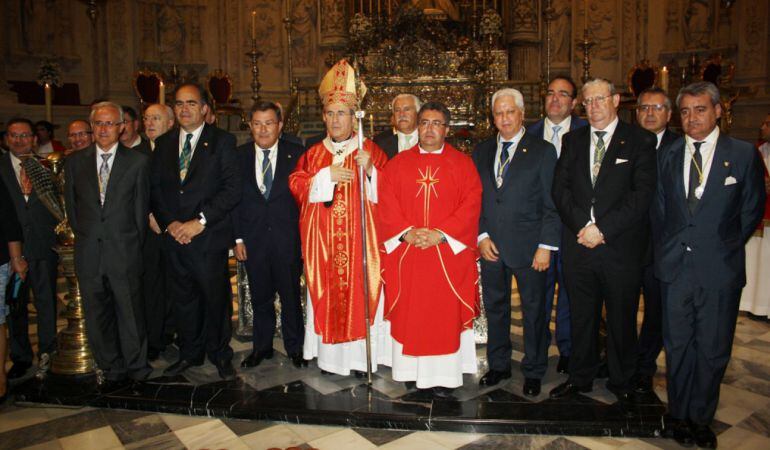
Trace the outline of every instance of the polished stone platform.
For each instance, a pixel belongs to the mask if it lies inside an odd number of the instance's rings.
[[[388,367],[380,366],[369,388],[364,380],[351,376],[325,375],[312,363],[308,368],[296,369],[285,356],[276,352],[276,357],[253,369],[239,370],[236,381],[218,381],[215,368],[207,363],[175,378],[157,377],[109,392],[98,392],[94,376],[76,379],[51,375],[42,381],[31,378],[14,389],[17,405],[47,405],[86,406],[233,419],[281,421],[296,424],[336,425],[387,429],[594,436],[645,437],[660,437],[665,407],[654,393],[641,399],[628,411],[615,404],[615,397],[604,388],[604,380],[596,380],[593,392],[568,401],[548,400],[547,392],[566,378],[554,372],[555,357],[551,358],[549,371],[543,381],[543,394],[533,399],[523,397],[521,375],[514,360],[514,378],[495,387],[479,389],[477,376],[465,375],[464,385],[445,398],[392,381]],[[163,368],[177,358],[172,348],[155,365],[155,374],[160,375]],[[249,353],[245,349],[236,354],[236,364]],[[482,359],[479,374],[487,370]]]

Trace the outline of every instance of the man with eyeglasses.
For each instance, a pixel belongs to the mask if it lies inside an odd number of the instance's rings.
[[[123,131],[120,136],[120,140],[123,145],[128,148],[132,148],[148,155],[149,157],[151,150],[148,141],[141,136],[139,131],[141,126],[139,118],[135,110],[129,106],[122,106],[124,113],[125,122]]]
[[[411,94],[399,94],[393,100],[391,106],[392,112],[392,116],[391,120],[394,128],[384,131],[372,139],[383,149],[390,160],[399,153],[409,149],[418,143],[417,115],[421,105],[419,98]]]
[[[345,60],[341,60],[328,71],[318,88],[323,106],[323,119],[327,132],[326,138],[308,149],[301,157],[289,179],[289,186],[300,208],[300,232],[308,298],[303,354],[307,360],[318,357],[318,367],[323,371],[348,376],[352,370],[357,377],[363,377],[367,368],[365,301],[370,303],[369,313],[372,350],[372,370],[376,372],[378,359],[377,339],[382,312],[380,272],[375,268],[380,267],[376,226],[377,216],[377,177],[388,158],[383,151],[369,139],[364,140],[364,149],[359,149],[358,137],[354,127],[354,112],[359,100],[355,91],[356,75]],[[368,273],[363,271],[362,225],[365,220]],[[363,167],[365,174],[365,192],[360,191],[359,167]],[[365,195],[366,218],[362,220],[360,200]],[[368,298],[364,298],[364,281],[368,282]]]
[[[304,150],[303,146],[280,138],[283,125],[281,109],[273,102],[258,102],[252,108],[249,124],[253,141],[238,147],[238,153],[242,182],[242,199],[232,213],[235,233],[235,257],[245,263],[251,294],[253,326],[253,352],[242,361],[241,368],[254,367],[274,355],[273,345],[276,323],[274,300],[276,293],[281,297],[281,326],[285,352],[295,367],[299,368],[308,365],[302,356],[304,326],[300,295],[300,277],[302,273],[302,263],[299,230],[299,210],[288,185],[288,178]]]
[[[385,286],[385,329],[390,328],[390,348],[384,350],[385,364],[391,366],[394,381],[414,383],[418,389],[433,388],[435,395],[444,396],[463,384],[463,373],[473,374],[477,371],[473,322],[478,313],[478,276],[475,247],[481,206],[481,185],[472,160],[445,141],[449,129],[450,113],[446,106],[436,101],[423,104],[417,117],[419,143],[389,161],[382,175],[380,205],[380,229],[384,247],[383,274]]]
[[[90,124],[88,121],[78,119],[71,121],[67,128],[67,136],[70,146],[71,147],[64,152],[67,156],[77,151],[83,150],[89,147],[93,142],[93,135]]]
[[[174,112],[170,106],[158,104],[150,104],[145,110],[143,117],[143,122],[146,136],[147,136],[151,150],[155,150],[155,142],[158,137],[162,135],[175,126],[175,121]]]
[[[174,93],[174,111],[180,127],[178,132],[169,132],[157,138],[151,166],[152,204],[153,214],[164,234],[164,246],[170,269],[170,296],[173,303],[180,348],[180,358],[163,372],[167,376],[175,376],[194,366],[202,365],[206,356],[216,367],[221,378],[231,380],[236,377],[232,362],[233,351],[229,344],[231,336],[232,293],[229,279],[228,252],[234,240],[232,227],[231,212],[240,200],[242,187],[237,158],[236,141],[233,135],[203,121],[209,106],[208,93],[198,84],[181,84]]]
[[[147,230],[149,209],[148,156],[129,149],[118,141],[123,128],[124,115],[120,106],[110,102],[99,102],[92,107],[90,119],[95,138],[95,145],[67,157],[65,168],[65,193],[67,217],[75,236],[75,267],[82,296],[89,343],[98,367],[103,371],[104,376],[98,380],[101,390],[106,393],[131,380],[137,381],[145,379],[152,371],[147,362],[147,342],[141,291],[142,261],[142,246]]]
[[[674,439],[683,446],[717,448],[717,438],[711,426],[719,401],[720,385],[730,359],[742,288],[745,284],[745,245],[762,217],[765,200],[763,164],[756,149],[750,144],[730,137],[719,131],[718,120],[722,114],[719,89],[710,82],[695,82],[681,89],[676,99],[685,136],[674,141],[658,159],[659,174],[652,212],[654,234],[655,273],[661,283],[663,310],[663,336],[665,348],[669,416],[666,425]]]
[[[590,126],[567,133],[562,140],[562,154],[557,163],[553,187],[553,198],[564,225],[561,246],[563,252],[566,284],[570,298],[572,341],[569,378],[550,392],[551,399],[563,398],[590,391],[599,369],[599,325],[602,315],[602,306],[606,307],[608,381],[607,386],[618,398],[621,407],[628,414],[628,402],[632,400],[632,380],[636,371],[637,351],[636,315],[643,268],[649,234],[649,207],[654,193],[656,180],[655,137],[652,133],[619,120],[616,113],[621,99],[611,82],[603,79],[592,79],[584,84],[581,91]]]
[[[552,262],[551,253],[559,249],[561,224],[550,194],[557,157],[554,146],[537,136],[526,133],[522,125],[525,109],[523,96],[518,90],[507,88],[497,91],[492,98],[492,114],[498,134],[476,146],[473,156],[484,190],[480,224],[477,240],[481,258],[481,276],[484,302],[488,323],[487,355],[489,370],[479,381],[480,386],[492,386],[511,377],[512,344],[510,339],[511,297],[511,284],[514,277],[520,294],[523,317],[524,341],[524,357],[520,365],[524,376],[523,394],[532,397],[541,394],[541,381],[547,369],[549,340],[547,331],[550,315],[546,310],[546,272]]]
[[[642,291],[644,306],[643,319],[638,341],[638,353],[637,372],[633,382],[635,391],[640,394],[651,393],[653,388],[653,377],[657,370],[657,358],[663,347],[662,326],[662,309],[660,287],[659,281],[655,278],[652,251],[652,244],[650,240],[645,258],[645,266],[643,270]],[[657,87],[652,87],[641,92],[637,99],[636,116],[637,123],[643,128],[655,134],[657,138],[656,154],[660,155],[670,143],[681,137],[667,127],[671,117],[671,103],[665,91]]]
[[[569,76],[556,76],[548,85],[545,100],[546,117],[537,121],[527,129],[527,133],[534,135],[554,145],[558,158],[561,154],[562,140],[566,133],[589,124],[586,120],[576,115],[573,111],[577,104],[577,86]],[[556,286],[558,282],[558,292],[556,300],[555,337],[558,350],[560,354],[556,370],[560,373],[567,373],[569,369],[569,356],[571,352],[569,295],[565,286],[562,254],[560,250],[551,251],[552,256],[546,275],[546,316],[549,323],[556,293]],[[551,338],[550,327],[547,327],[547,341],[550,346]]]
[[[36,144],[36,138],[32,122],[23,118],[15,118],[8,121],[5,141],[9,148],[9,152],[0,158],[0,176],[12,199],[18,219],[21,225],[24,239],[23,256],[27,261],[29,273],[28,281],[33,293],[37,315],[38,353],[38,372],[45,373],[49,368],[51,355],[56,349],[56,318],[57,314],[56,281],[57,277],[58,255],[53,249],[56,244],[55,229],[58,222],[38,196],[25,170],[21,165],[25,158],[35,157],[33,150]],[[23,304],[20,308],[11,314],[8,321],[10,340],[10,358],[13,364],[8,374],[9,379],[21,378],[32,365],[34,355],[29,336],[29,323],[27,305]]]

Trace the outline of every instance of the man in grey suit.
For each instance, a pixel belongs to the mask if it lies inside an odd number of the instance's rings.
[[[29,281],[34,295],[37,314],[38,352],[38,370],[45,372],[49,369],[50,354],[56,350],[56,286],[58,255],[52,250],[56,243],[55,232],[57,221],[41,201],[21,165],[22,159],[32,157],[36,139],[31,121],[19,118],[8,121],[6,139],[10,152],[0,157],[0,176],[12,199],[24,236],[23,254],[29,265]],[[32,366],[33,352],[29,337],[28,316],[27,305],[25,304],[9,316],[10,354],[13,365],[8,374],[9,379],[20,378]]]
[[[742,288],[745,284],[745,245],[763,215],[765,198],[763,162],[753,145],[730,137],[720,131],[717,122],[722,113],[718,88],[709,82],[696,82],[682,89],[676,97],[685,136],[674,141],[658,158],[659,176],[651,213],[654,239],[655,274],[661,282],[663,313],[663,337],[666,353],[668,404],[670,419],[667,424],[677,442],[684,446],[696,445],[702,448],[717,448],[717,438],[710,426],[716,412],[721,382],[730,359]]]
[[[148,157],[140,152],[132,151],[119,143],[119,136],[123,128],[123,111],[119,105],[109,102],[101,102],[93,106],[90,119],[95,138],[95,145],[68,157],[65,168],[65,194],[68,219],[75,234],[75,267],[80,285],[89,340],[98,367],[104,371],[104,379],[100,380],[103,391],[119,386],[128,379],[141,380],[147,377],[152,370],[147,364],[147,345],[141,293],[142,247],[148,226],[149,200]]]
[[[524,103],[522,94],[516,89],[501,89],[492,96],[492,112],[498,135],[479,144],[472,155],[483,185],[482,209],[479,227],[478,245],[481,256],[481,272],[483,296],[489,327],[487,347],[489,370],[480,380],[481,386],[491,386],[511,376],[511,363],[512,349],[510,338],[512,276],[516,278],[523,312],[524,344],[524,356],[521,366],[525,379],[523,393],[528,396],[538,396],[541,389],[541,380],[547,368],[547,330],[548,322],[545,307],[546,271],[550,264],[551,252],[559,249],[561,224],[550,192],[557,158],[554,146],[540,138],[526,133],[523,127]]]

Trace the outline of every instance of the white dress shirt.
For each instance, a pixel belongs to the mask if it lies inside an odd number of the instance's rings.
[[[196,129],[191,132],[186,131],[180,127],[179,132],[179,156],[181,156],[187,134],[193,134],[190,144],[191,144],[191,149],[190,160],[192,160],[193,155],[205,124],[205,122]]]
[[[716,145],[720,131],[717,125],[708,136],[704,140],[699,150],[701,155],[701,160],[703,176],[703,181],[699,187],[705,190],[706,185],[712,164]],[[686,135],[685,138],[685,145],[683,172],[684,187],[686,198],[689,194],[689,183],[690,167],[693,155],[695,150],[694,145],[695,140]]]
[[[759,146],[759,150],[762,156],[765,166],[769,171],[770,169],[770,142],[766,142]]]
[[[105,151],[97,144],[95,144],[96,149],[95,156],[97,176],[98,176],[101,166],[104,160],[101,155],[106,154],[110,154],[113,156],[107,159],[108,171],[110,174],[115,160],[116,150],[117,152],[118,143],[116,142],[115,144]]]
[[[402,152],[411,148],[418,143],[418,131],[416,128],[412,133],[408,134],[403,133],[399,131],[396,131],[396,135],[398,140],[398,153]]]
[[[662,141],[663,135],[665,134],[666,128],[664,128],[664,129],[657,133],[656,132],[657,141],[656,150],[659,149]]]
[[[598,138],[595,132],[598,131],[606,131],[605,135],[602,137],[605,147],[605,158],[609,149],[610,143],[616,129],[619,121],[618,116],[602,130],[590,125],[590,137],[589,160],[589,164],[588,169],[590,178],[592,175],[593,167],[595,160],[595,155],[596,145],[598,141]],[[591,220],[586,224],[588,225],[596,221],[594,214],[594,208],[592,205],[590,212]]]
[[[262,171],[264,156],[264,150],[269,150],[268,158],[270,163],[270,169],[273,175],[273,180],[275,177],[277,162],[277,152],[278,140],[268,149],[261,149],[255,142],[254,146],[256,154],[255,167],[256,180],[259,187],[263,192],[265,188],[264,183],[264,175]]]
[[[563,136],[570,131],[571,123],[571,115],[568,115],[563,121],[557,124],[553,123],[547,116],[544,120],[544,130],[543,139],[550,143],[553,143],[553,126],[560,126],[562,127],[558,132],[558,146],[556,144],[557,158],[560,156]]]

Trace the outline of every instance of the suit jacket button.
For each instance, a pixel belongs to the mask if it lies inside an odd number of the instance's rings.
[[[184,192],[185,191],[181,190],[180,189],[179,194],[184,194]]]
[[[596,202],[596,199],[597,198],[593,197],[591,199],[591,203],[593,206]]]

